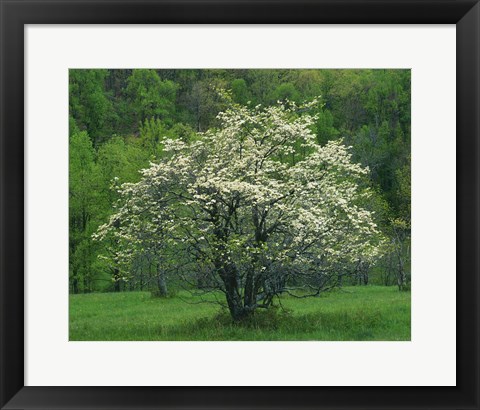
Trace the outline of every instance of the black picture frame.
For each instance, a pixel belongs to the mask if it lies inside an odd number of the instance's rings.
[[[164,0],[69,0],[0,0],[1,32],[1,94],[0,257],[1,321],[0,340],[0,408],[5,409],[139,409],[143,408],[222,409],[292,409],[299,408],[344,409],[479,409],[479,248],[479,138],[480,17],[479,0],[275,0]],[[24,378],[24,100],[24,25],[29,24],[88,24],[212,23],[235,24],[249,23],[312,24],[456,24],[457,112],[456,160],[457,204],[457,369],[457,387],[52,387],[24,387]]]

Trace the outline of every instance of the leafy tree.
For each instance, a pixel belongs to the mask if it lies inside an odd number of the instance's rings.
[[[231,83],[231,87],[233,98],[234,101],[245,106],[247,103],[250,99],[250,95],[246,81],[244,79],[240,78],[241,79],[236,79]]]
[[[149,154],[151,159],[158,159],[162,157],[163,153],[164,140],[168,138],[175,139],[180,139],[186,143],[194,138],[195,132],[187,125],[181,123],[177,123],[171,127],[166,126],[160,119],[151,118],[144,121],[140,128],[140,133],[138,141],[144,151]]]
[[[185,97],[185,105],[191,114],[195,130],[199,132],[204,131],[208,128],[213,125],[216,116],[224,105],[224,101],[219,96],[218,89],[222,88],[223,84],[223,81],[203,80],[194,83],[189,92]]]
[[[316,121],[314,125],[318,143],[324,144],[331,140],[334,140],[338,138],[339,132],[334,126],[334,121],[332,113],[329,110],[323,109],[318,112]]]
[[[95,147],[105,139],[107,134],[111,131],[110,122],[112,115],[112,107],[105,89],[105,80],[107,76],[107,70],[94,69],[90,70],[83,70],[71,69],[69,79],[70,115],[77,119],[77,124],[80,129],[85,129],[93,142]]]
[[[290,70],[297,74],[292,80],[292,81],[299,93],[303,98],[307,99],[323,95],[322,85],[323,81],[322,74],[323,70]]]
[[[299,100],[300,96],[294,85],[291,83],[282,83],[274,89],[270,97],[272,102],[279,101],[293,101],[297,102]]]
[[[78,293],[82,291],[92,290],[91,282],[94,274],[90,268],[91,262],[94,257],[90,236],[92,232],[91,220],[97,205],[98,195],[97,191],[98,171],[94,160],[95,152],[87,132],[74,132],[70,137],[69,164],[69,239],[70,280],[72,293]]]
[[[128,84],[125,91],[131,103],[134,117],[137,123],[142,123],[145,119],[153,117],[161,119],[165,121],[170,121],[174,118],[177,87],[175,83],[168,80],[162,81],[155,70],[141,69],[133,70],[132,74],[128,79]]]
[[[150,153],[142,148],[135,139],[127,140],[121,137],[115,136],[99,148],[97,155],[97,166],[99,177],[98,195],[96,211],[96,220],[97,226],[114,212],[112,205],[118,200],[119,195],[116,188],[122,183],[129,182],[137,182],[140,178],[139,169],[147,166],[148,162],[151,157]],[[120,275],[118,268],[115,264],[108,261],[108,257],[100,259],[102,270],[107,273],[113,281],[113,288],[116,292],[120,290],[124,281]],[[115,256],[116,250],[107,246],[101,250]]]
[[[352,161],[348,149],[339,140],[320,146],[310,128],[316,119],[307,114],[314,102],[305,107],[298,107],[293,103],[264,108],[234,105],[219,115],[220,128],[208,131],[191,144],[178,140],[166,140],[164,149],[169,156],[142,171],[143,177],[138,183],[123,184],[117,211],[106,224],[100,227],[96,237],[102,239],[114,238],[125,272],[139,253],[156,253],[161,260],[165,249],[178,256],[176,274],[187,282],[196,280],[191,275],[193,267],[205,273],[209,290],[222,291],[233,320],[239,321],[249,316],[257,309],[271,307],[274,297],[284,292],[300,297],[319,295],[321,291],[338,285],[338,264],[354,264],[360,260],[373,264],[377,259],[382,239],[370,211],[359,206],[372,193],[360,184],[369,171]],[[295,164],[286,160],[299,142],[303,154]]]
[[[149,153],[153,158],[157,158],[160,154],[161,148],[162,150],[161,142],[165,137],[167,133],[167,128],[163,122],[159,118],[151,118],[146,120],[141,124],[140,129],[139,141],[143,149]]]
[[[272,90],[276,88],[279,84],[279,74],[278,70],[261,70],[255,69],[253,70],[249,70],[248,76],[249,78],[250,89],[252,94],[252,101],[256,104],[266,104],[270,102],[270,97]]]

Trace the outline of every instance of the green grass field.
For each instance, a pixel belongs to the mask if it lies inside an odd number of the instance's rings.
[[[325,341],[410,340],[410,327],[411,311],[410,292],[399,292],[396,287],[368,286],[343,288],[315,298],[298,299],[285,296],[280,299],[283,307],[264,312],[258,312],[249,324],[233,325],[228,315],[217,305],[206,303],[197,304],[198,299],[182,292],[171,298],[153,298],[149,292],[101,293],[70,296],[70,323],[69,336],[71,341],[103,341],[202,340],[207,341],[220,340],[321,340]]]

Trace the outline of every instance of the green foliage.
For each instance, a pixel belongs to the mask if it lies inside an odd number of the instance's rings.
[[[155,158],[159,157],[163,148],[163,144],[160,143],[165,139],[167,133],[167,129],[160,119],[151,117],[152,118],[147,119],[141,124],[140,129],[139,144],[140,142],[141,147],[153,157]]]
[[[167,121],[171,120],[172,116],[175,112],[175,105],[177,88],[176,84],[168,80],[162,81],[155,70],[140,69],[134,70],[132,75],[128,79],[128,84],[125,91],[128,99],[130,101],[134,119],[141,123],[148,118],[159,118]]]
[[[270,99],[272,103],[278,101],[291,101],[298,102],[301,98],[299,92],[295,88],[295,86],[291,83],[283,83],[278,85],[272,93]]]
[[[320,110],[318,114],[318,118],[314,126],[317,137],[317,142],[323,145],[327,143],[328,141],[336,139],[339,135],[339,131],[334,127],[334,119],[332,113],[328,110]]]
[[[108,126],[108,122],[114,114],[111,105],[108,94],[105,89],[105,81],[107,74],[107,70],[94,69],[90,70],[71,69],[69,79],[69,100],[70,116],[76,119],[79,129],[85,129],[95,145],[96,146],[109,137],[108,134],[112,130]]]
[[[246,105],[250,98],[250,95],[246,81],[243,79],[234,79],[231,84],[231,88],[233,96],[233,100],[238,103],[242,105]]]
[[[133,140],[126,140],[120,136],[116,136],[111,139],[98,150],[98,157],[97,162],[103,179],[103,183],[110,185],[113,179],[117,178],[121,183],[126,182],[132,182],[139,179],[139,170],[148,165],[149,155]]]
[[[321,104],[315,112],[317,119],[312,129],[321,145],[341,138],[352,147],[353,160],[369,167],[371,175],[363,183],[375,192],[369,203],[361,205],[375,212],[382,232],[389,238],[390,247],[381,267],[370,268],[370,275],[376,283],[395,284],[399,276],[410,280],[410,193],[411,189],[410,124],[410,70],[322,70],[306,69],[294,70],[276,69],[270,70],[252,69],[221,70],[181,69],[160,70],[140,69],[71,69],[69,73],[70,205],[70,290],[77,292],[113,290],[110,272],[98,257],[104,250],[102,244],[91,242],[91,235],[114,211],[113,206],[119,194],[112,187],[118,187],[122,182],[138,182],[140,169],[148,167],[149,161],[163,158],[163,142],[166,138],[188,142],[201,138],[197,132],[204,132],[218,126],[217,114],[225,109],[225,102],[218,94],[219,89],[231,90],[232,101],[242,104],[269,106],[278,100],[307,101],[320,97]],[[294,143],[294,153],[284,161],[294,163],[306,154]],[[139,263],[137,270],[148,272],[146,262]],[[139,284],[128,284],[127,288],[138,289]],[[402,221],[406,226],[400,226],[394,221]]]
[[[95,213],[99,196],[97,188],[99,172],[95,160],[95,152],[87,133],[83,131],[72,134],[70,138],[69,175],[69,220],[70,242],[69,246],[70,254],[70,272],[72,291],[76,293],[81,289],[85,291],[93,290],[92,280],[94,275],[92,271],[91,266],[96,255],[94,249],[99,246],[91,243],[90,236],[97,225],[91,223]]]
[[[401,167],[395,170],[396,184],[396,194],[399,199],[398,207],[400,215],[406,220],[410,221],[411,207],[410,197],[411,189],[411,170],[410,157],[408,157],[407,162]]]
[[[204,79],[191,84],[182,101],[182,107],[184,110],[184,117],[192,126],[196,131],[203,132],[215,124],[216,115],[225,107],[223,100],[219,95],[218,90],[225,87],[224,81],[220,78],[213,78],[211,79]]]
[[[140,132],[138,142],[141,148],[144,152],[149,154],[151,159],[159,159],[163,156],[164,142],[166,139],[181,140],[184,142],[189,142],[195,139],[195,133],[190,126],[181,123],[177,123],[170,127],[160,120],[161,119],[151,117],[150,119],[146,119],[140,127]]]

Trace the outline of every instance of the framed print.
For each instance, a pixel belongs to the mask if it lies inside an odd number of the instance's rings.
[[[348,2],[309,1],[235,2],[186,1],[20,2],[1,0],[2,19],[1,222],[1,407],[6,409],[53,408],[419,408],[478,409],[478,255],[479,29],[480,7],[476,1]]]

